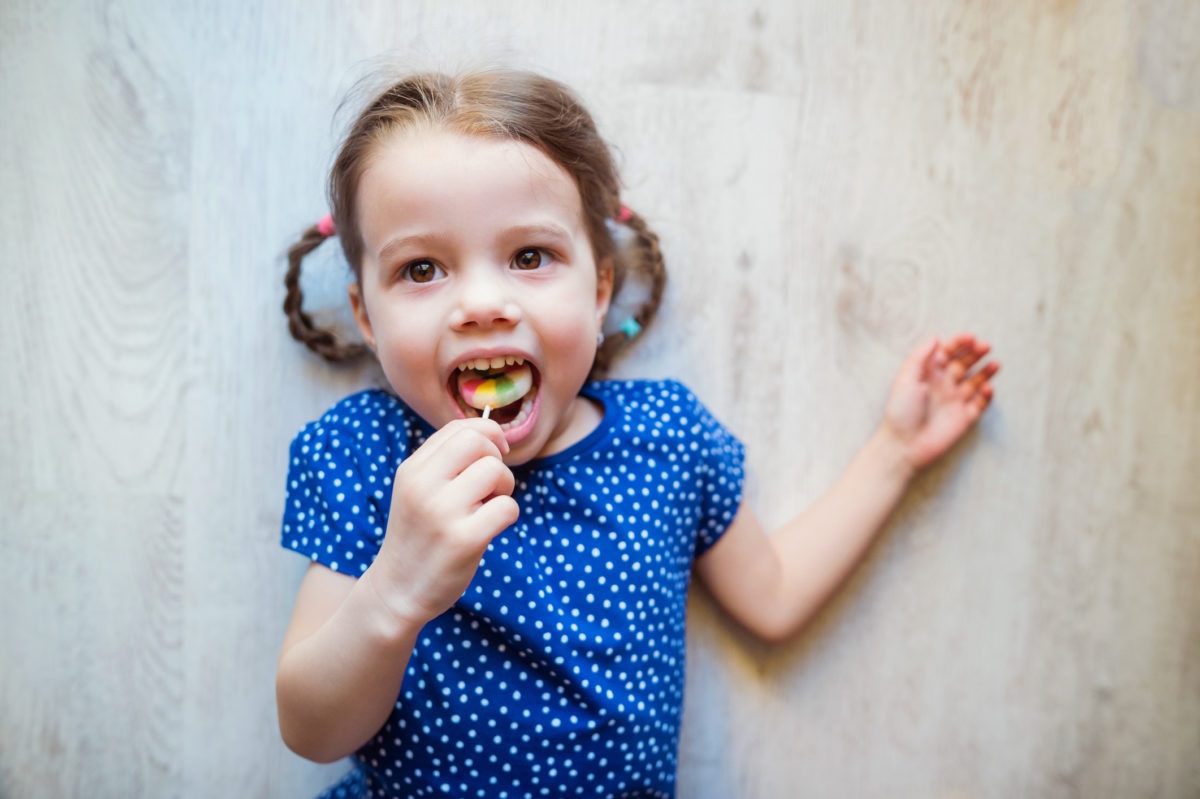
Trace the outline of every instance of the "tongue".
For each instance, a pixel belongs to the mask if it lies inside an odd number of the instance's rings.
[[[520,400],[531,390],[533,382],[531,367],[526,364],[520,364],[493,371],[466,370],[458,374],[458,387],[463,400],[471,407],[482,410],[487,407],[498,408],[512,404]]]

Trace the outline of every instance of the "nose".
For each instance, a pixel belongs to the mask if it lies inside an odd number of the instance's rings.
[[[495,266],[482,265],[460,270],[456,277],[456,292],[455,305],[451,315],[451,324],[456,330],[482,330],[515,325],[521,320],[522,312],[511,291],[512,286]]]

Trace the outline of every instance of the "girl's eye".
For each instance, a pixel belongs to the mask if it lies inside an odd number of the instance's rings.
[[[523,270],[533,270],[538,268],[542,265],[543,259],[543,254],[540,249],[532,248],[519,251],[513,259],[513,264],[516,269]]]
[[[417,261],[406,265],[402,269],[400,275],[401,279],[416,283],[427,283],[439,278],[441,272],[440,268],[431,262],[427,261]]]

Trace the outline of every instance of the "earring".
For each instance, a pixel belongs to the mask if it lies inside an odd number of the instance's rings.
[[[597,348],[600,348],[603,344],[605,340],[605,335],[602,331],[597,333]]]

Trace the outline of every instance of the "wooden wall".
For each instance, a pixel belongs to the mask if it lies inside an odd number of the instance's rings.
[[[277,547],[286,445],[300,426],[373,373],[325,368],[289,340],[280,311],[284,249],[324,209],[323,180],[337,132],[333,110],[369,60],[389,51],[411,66],[455,67],[499,60],[539,68],[578,87],[621,154],[630,202],[660,230],[673,274],[663,320],[621,373],[685,378],[747,442],[759,514],[777,523],[819,494],[870,431],[899,357],[925,334],[970,328],[990,338],[1005,366],[996,403],[975,435],[920,483],[862,569],[808,633],[774,649],[738,633],[702,595],[694,598],[680,797],[1200,797],[1200,5],[1192,0],[846,0],[511,2],[228,0],[15,1],[0,6],[0,616],[0,797],[310,796],[343,768],[307,765],[279,743],[273,700],[274,658],[304,562]],[[337,297],[342,277],[333,258],[313,291]]]

